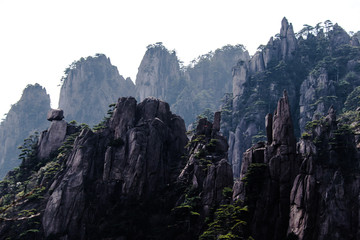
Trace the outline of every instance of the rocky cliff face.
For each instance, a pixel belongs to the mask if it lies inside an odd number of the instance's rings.
[[[328,22],[323,26],[318,24],[316,28],[306,27],[295,36],[292,25],[284,18],[281,24],[280,32],[275,38],[271,38],[266,46],[262,46],[256,54],[247,62],[239,62],[233,69],[233,98],[231,111],[232,115],[222,129],[226,136],[229,136],[229,159],[233,166],[234,175],[239,177],[242,155],[252,144],[265,139],[265,129],[262,123],[264,115],[276,106],[277,97],[283,89],[287,89],[289,96],[289,101],[292,107],[292,116],[299,121],[294,121],[295,135],[299,137],[304,130],[307,121],[316,119],[325,114],[327,109],[332,105],[338,109],[342,109],[350,93],[354,96],[356,91],[355,87],[360,85],[358,64],[360,57],[360,51],[355,42],[339,25]],[[353,98],[348,102],[353,102]]]
[[[66,113],[65,117],[68,121],[75,120],[81,123],[86,123],[92,126],[93,125],[99,123],[103,118],[109,104],[116,102],[118,96],[135,96],[135,86],[129,78],[125,80],[118,72],[117,68],[111,64],[110,59],[104,55],[100,54],[94,57],[89,57],[73,63],[69,68],[65,70],[66,76],[63,81],[60,93],[59,108],[63,109]]]
[[[0,235],[14,238],[41,239],[54,238],[63,239],[180,239],[197,238],[205,228],[205,217],[211,217],[217,207],[222,204],[231,202],[231,196],[224,196],[224,189],[232,186],[233,180],[232,171],[227,159],[227,143],[220,133],[220,113],[215,114],[214,124],[202,118],[193,139],[186,147],[190,152],[186,151],[185,146],[188,141],[184,122],[179,116],[172,114],[168,104],[157,99],[149,98],[138,104],[133,97],[119,98],[111,118],[105,122],[103,128],[93,131],[86,126],[77,126],[63,122],[59,109],[49,112],[49,119],[53,121],[51,127],[42,133],[39,143],[32,148],[32,152],[28,154],[20,168],[10,173],[5,181],[0,182],[0,221]],[[21,227],[15,228],[13,222],[24,222]],[[55,148],[61,143],[61,148]]]
[[[284,17],[280,31],[279,38],[271,38],[267,45],[259,51],[247,62],[241,61],[234,67],[232,72],[233,78],[233,92],[231,126],[223,126],[223,130],[229,138],[229,159],[233,166],[234,176],[238,177],[240,173],[240,169],[242,161],[242,154],[254,143],[265,139],[265,130],[262,123],[264,115],[276,106],[277,99],[283,89],[287,89],[289,93],[291,105],[297,108],[298,103],[296,98],[297,84],[289,72],[289,66],[288,62],[294,61],[295,51],[297,47],[297,41],[291,25]],[[297,116],[297,114],[293,112],[293,116]]]
[[[240,176],[241,182],[237,182],[234,186],[234,198],[239,199],[249,205],[250,217],[249,221],[251,234],[255,239],[284,239],[286,235],[289,218],[289,199],[292,183],[295,177],[298,166],[296,158],[296,140],[294,136],[293,123],[291,117],[288,95],[284,91],[284,96],[279,100],[277,108],[273,116],[267,115],[267,144],[259,143],[245,152]]]
[[[195,118],[207,109],[214,111],[218,111],[222,103],[224,95],[232,93],[234,87],[239,87],[233,85],[232,76],[231,74],[233,66],[238,62],[247,62],[250,58],[248,53],[242,45],[231,46],[230,44],[214,51],[201,56],[195,61],[193,66],[188,66],[185,70],[186,85],[178,97],[176,102],[173,106],[174,111],[178,114],[184,117],[187,124],[194,122]]]
[[[3,122],[1,122],[0,129],[0,178],[2,179],[8,171],[19,165],[21,162],[18,157],[19,157],[20,151],[18,147],[23,144],[23,140],[35,132],[46,128],[48,124],[46,120],[46,115],[50,107],[50,99],[44,88],[37,84],[33,85],[28,85],[24,91],[20,100],[15,104],[11,108]]]
[[[360,239],[359,224],[359,212],[360,208],[359,195],[359,186],[360,182],[359,167],[359,153],[356,147],[353,134],[349,126],[336,120],[335,110],[331,107],[326,117],[320,120],[312,122],[312,124],[309,134],[298,143],[298,153],[302,163],[297,176],[293,184],[290,199],[291,209],[288,233],[295,235],[300,239]]]
[[[177,235],[177,239],[195,239],[203,231],[205,218],[209,218],[220,205],[229,203],[231,201],[224,194],[224,189],[233,187],[233,176],[231,167],[227,159],[227,151],[228,147],[226,139],[219,133],[220,127],[220,112],[217,112],[213,123],[204,118],[199,120],[196,131],[187,146],[189,157],[186,165],[181,172],[176,183],[186,189],[178,200],[175,214],[178,214],[189,206],[188,211],[193,211],[198,213],[199,217],[192,219],[188,225],[183,223],[179,224],[180,230]],[[185,219],[181,219],[183,222]]]
[[[162,224],[158,222],[149,222],[148,214],[155,218],[162,216],[163,204],[167,205],[164,193],[169,190],[176,177],[176,169],[180,168],[182,163],[180,159],[187,141],[183,120],[170,112],[168,103],[153,99],[146,99],[137,106],[135,98],[120,98],[113,115],[109,122],[109,128],[96,133],[89,130],[84,129],[74,143],[74,147],[66,162],[64,173],[51,186],[51,194],[47,203],[43,218],[45,236],[58,236],[81,239],[97,239],[101,236],[104,237],[109,232],[117,231],[118,237],[133,234],[134,238],[139,238],[151,230],[136,227],[143,223],[152,224]],[[132,212],[124,210],[135,204],[139,204],[131,211],[140,211],[142,201],[150,209],[144,209],[144,218],[142,222],[135,223],[136,217],[121,218]],[[115,227],[116,220],[120,221],[125,225],[122,227]],[[128,224],[133,225],[137,230],[123,228]],[[158,213],[151,214],[155,209],[159,209]],[[158,198],[164,196],[163,200]]]
[[[336,94],[335,81],[329,80],[327,71],[322,67],[317,74],[310,74],[306,80],[302,84],[300,90],[300,118],[299,123],[301,131],[305,131],[305,126],[308,121],[316,120],[321,116],[325,114],[326,109],[329,109],[330,106],[338,106]]]
[[[155,97],[163,100],[169,102],[169,104],[173,104],[176,100],[177,97],[184,86],[184,81],[183,74],[180,70],[179,62],[175,52],[170,52],[160,43],[152,45],[149,45],[147,50],[140,64],[136,78],[136,96],[141,101],[148,97]]]
[[[240,177],[241,181],[234,183],[234,198],[242,200],[244,204],[249,206],[249,220],[250,234],[256,239],[314,239],[359,239],[359,212],[360,208],[359,195],[359,153],[353,133],[358,131],[358,112],[348,112],[337,120],[334,108],[330,108],[327,116],[309,123],[307,127],[307,131],[295,148],[295,140],[288,101],[288,97],[285,95],[280,101],[273,117],[269,114],[266,118],[267,142],[257,144],[247,150],[244,154]]]
[[[283,18],[280,31],[279,36],[276,38],[271,37],[267,45],[262,47],[264,48],[260,51],[259,51],[251,58],[249,66],[250,71],[254,74],[260,72],[262,72],[269,68],[272,62],[277,62],[281,60],[290,60],[294,57],[297,46],[297,40],[294,33],[293,28],[291,23],[289,24],[287,19]]]
[[[187,124],[192,123],[198,115],[208,108],[212,110],[216,110],[220,107],[221,101],[225,93],[231,93],[233,88],[231,73],[232,67],[240,60],[245,61],[249,61],[249,55],[241,45],[233,46],[227,46],[199,57],[192,66],[181,69],[175,52],[168,51],[161,43],[149,45],[139,68],[136,80],[137,98],[141,100],[147,97],[152,96],[168,101],[174,112],[182,116]]]

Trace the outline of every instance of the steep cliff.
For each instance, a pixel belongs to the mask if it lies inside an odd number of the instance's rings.
[[[232,69],[233,83],[233,89],[232,110],[231,124],[223,123],[223,130],[225,135],[229,136],[229,160],[232,164],[235,178],[239,176],[242,159],[242,154],[254,143],[265,139],[265,130],[262,123],[264,115],[276,106],[277,99],[283,89],[287,89],[290,97],[289,102],[296,110],[298,104],[297,95],[299,84],[304,74],[296,75],[303,69],[297,69],[295,55],[297,47],[297,40],[293,31],[291,24],[284,18],[282,22],[279,37],[275,38],[271,38],[266,46],[262,46],[258,52],[248,61],[241,61]],[[297,113],[293,111],[292,115],[296,117]],[[295,122],[295,130],[298,126]]]
[[[240,45],[233,46],[229,45],[210,53],[201,56],[190,65],[181,69],[180,64],[175,52],[167,50],[160,42],[149,46],[140,65],[136,80],[137,98],[141,100],[147,97],[151,96],[159,98],[168,102],[175,113],[181,115],[187,124],[192,123],[198,115],[208,108],[213,111],[218,110],[221,104],[221,100],[225,93],[231,93],[233,87],[231,73],[231,68],[240,60],[245,61],[249,60],[248,52]]]
[[[173,213],[177,217],[175,222],[176,230],[176,239],[196,239],[206,226],[205,219],[209,219],[213,217],[214,211],[221,205],[231,203],[231,197],[224,194],[224,191],[231,188],[233,184],[233,176],[231,167],[227,159],[227,151],[228,147],[226,139],[219,133],[220,127],[220,111],[215,114],[214,122],[209,122],[206,118],[200,119],[195,132],[187,146],[188,161],[178,177],[177,183],[180,189],[183,189],[183,193],[178,200],[176,209],[175,207]]]
[[[241,181],[237,181],[234,185],[234,198],[242,200],[249,208],[249,234],[256,239],[360,239],[359,224],[360,203],[359,198],[360,162],[359,147],[359,112],[355,111],[346,112],[337,120],[334,108],[329,108],[328,115],[318,120],[308,122],[306,126],[307,132],[303,133],[302,137],[295,147],[295,139],[287,95],[280,100],[273,117],[269,113],[266,117],[267,142],[258,143],[244,153],[240,177]]]
[[[117,104],[112,117],[108,123],[108,127],[97,132],[93,132],[89,129],[84,129],[75,141],[73,149],[66,161],[64,173],[55,180],[50,188],[51,192],[43,217],[45,236],[58,236],[81,239],[95,239],[107,237],[111,237],[115,234],[119,237],[127,237],[132,236],[136,239],[153,234],[151,226],[159,230],[166,228],[161,221],[166,218],[165,214],[168,210],[172,201],[170,196],[165,194],[171,189],[179,168],[183,165],[180,160],[186,143],[185,128],[183,120],[170,112],[168,103],[153,99],[146,99],[137,106],[135,98],[120,98]],[[144,218],[141,222],[137,222],[140,217]],[[133,228],[127,228],[128,224]],[[141,215],[136,214],[141,211]]]
[[[231,68],[239,61],[247,62],[250,58],[248,53],[242,45],[236,45],[234,46],[228,45],[209,53],[201,56],[193,62],[194,63],[186,68],[185,72],[186,86],[179,95],[176,102],[173,106],[174,111],[178,114],[184,117],[187,124],[193,123],[197,116],[202,113],[207,109],[214,111],[218,111],[222,103],[225,94],[230,94],[233,90],[233,83],[231,75]]]
[[[223,194],[225,188],[231,188],[233,180],[231,168],[226,158],[227,143],[220,133],[220,113],[217,113],[214,124],[203,119],[193,140],[187,147],[190,152],[186,151],[185,146],[188,141],[184,122],[179,116],[172,114],[168,104],[157,99],[147,98],[139,104],[131,97],[118,99],[111,117],[96,131],[90,130],[87,125],[78,126],[66,123],[62,118],[62,110],[52,110],[47,116],[52,122],[50,128],[42,133],[39,142],[31,145],[30,150],[26,150],[26,155],[20,168],[9,173],[6,179],[0,183],[0,235],[14,238],[41,239],[50,238],[87,239],[186,239],[190,236],[198,237],[205,228],[205,217],[211,217],[220,204],[229,203],[232,198]],[[15,228],[13,222],[22,223],[21,227]]]
[[[18,148],[28,136],[47,127],[48,123],[46,120],[46,115],[50,107],[50,98],[45,89],[38,84],[33,85],[29,85],[25,88],[19,101],[13,105],[3,121],[0,125],[0,180],[4,177],[8,171],[18,166],[21,162],[19,159],[20,150]]]
[[[285,239],[288,225],[290,208],[289,199],[292,183],[296,175],[298,166],[296,158],[296,140],[294,136],[293,122],[292,122],[289,104],[289,100],[286,91],[283,97],[279,101],[273,116],[271,114],[267,116],[267,143],[259,143],[245,152],[240,177],[241,181],[235,183],[234,188],[234,198],[243,201],[245,205],[249,205],[249,214],[250,234],[256,239]]]
[[[65,72],[66,76],[62,80],[62,85],[60,93],[59,107],[65,111],[65,119],[70,120],[68,121],[75,120],[81,123],[86,123],[92,126],[102,120],[109,104],[116,102],[118,96],[135,96],[135,87],[133,83],[129,78],[125,79],[120,75],[116,67],[112,65],[109,58],[102,54],[98,54],[94,57],[83,58],[78,61],[73,63]]]
[[[353,126],[358,123],[358,111],[356,114],[356,121],[351,119],[352,126],[346,124],[350,119],[344,116],[337,121],[335,111],[331,106],[327,116],[319,120],[308,123],[307,128],[308,130],[298,144],[298,152],[301,163],[301,167],[293,185],[290,197],[291,210],[288,233],[296,236],[300,239],[360,239],[360,231],[359,212],[360,214],[359,190],[360,178],[359,169],[360,165],[359,152],[356,146],[354,137]]]
[[[148,97],[155,97],[167,101],[170,105],[174,103],[177,97],[184,86],[183,72],[180,71],[179,61],[176,55],[175,51],[170,52],[160,43],[149,45],[139,67],[136,79],[136,96],[141,101]]]
[[[229,160],[233,166],[234,176],[239,176],[242,159],[242,155],[252,144],[265,139],[265,129],[262,123],[263,116],[276,106],[277,97],[283,89],[287,89],[294,119],[299,119],[294,124],[295,135],[299,137],[304,128],[307,121],[316,119],[325,114],[327,109],[332,105],[338,109],[342,109],[349,94],[360,84],[359,71],[360,49],[352,38],[339,26],[328,21],[318,24],[314,27],[306,25],[299,33],[295,34],[291,24],[284,18],[281,24],[280,33],[274,38],[272,37],[266,46],[261,46],[258,51],[248,62],[240,61],[233,69],[233,96],[232,103],[226,103],[227,107],[224,112],[224,119],[230,119],[223,123],[222,129],[225,135],[229,137]]]

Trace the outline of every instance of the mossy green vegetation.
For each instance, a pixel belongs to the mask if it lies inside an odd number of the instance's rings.
[[[207,228],[198,239],[203,240],[212,240],[225,239],[238,240],[247,239],[249,240],[253,238],[249,237],[245,237],[245,232],[244,228],[247,224],[245,220],[247,216],[248,212],[247,207],[241,207],[240,201],[233,204],[225,204],[220,206],[215,212],[213,221],[209,223]]]

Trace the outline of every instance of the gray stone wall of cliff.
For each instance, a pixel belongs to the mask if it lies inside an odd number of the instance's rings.
[[[354,102],[348,97],[353,91],[352,98],[356,93],[356,88],[360,83],[360,54],[358,41],[355,37],[351,37],[337,24],[333,25],[326,30],[321,28],[308,33],[306,29],[301,33],[307,32],[307,35],[295,35],[291,24],[284,18],[281,24],[280,32],[276,37],[272,37],[266,46],[262,46],[256,54],[247,62],[240,61],[233,69],[233,100],[231,106],[232,117],[227,122],[222,124],[222,129],[226,136],[229,136],[229,160],[232,164],[235,178],[239,176],[243,153],[254,143],[265,140],[266,131],[262,121],[267,112],[276,106],[277,99],[283,89],[287,90],[292,111],[292,115],[294,123],[295,136],[299,137],[305,130],[306,122],[315,120],[324,115],[329,107],[333,106],[337,109],[343,109],[345,101]]]
[[[20,151],[18,147],[23,144],[24,139],[37,131],[39,132],[47,127],[48,125],[46,118],[47,113],[50,108],[50,98],[45,89],[37,84],[34,85],[28,85],[25,89],[19,101],[11,107],[10,111],[7,114],[5,119],[0,123],[0,180],[5,176],[7,172],[18,166],[21,162],[19,158]]]
[[[133,83],[130,79],[124,79],[119,73],[116,67],[112,65],[109,58],[102,54],[100,54],[94,57],[89,57],[73,63],[66,71],[66,76],[63,80],[59,100],[59,108],[63,109],[65,113],[65,119],[68,121],[75,120],[80,123],[85,123],[92,126],[100,122],[105,115],[109,105],[116,102],[119,96],[135,96],[135,87]]]
[[[140,65],[136,80],[137,98],[140,100],[150,96],[156,97],[168,102],[175,113],[181,115],[184,119],[187,125],[193,122],[198,115],[208,108],[214,111],[218,110],[221,104],[221,100],[225,93],[231,93],[233,87],[231,73],[231,69],[239,60],[248,62],[249,58],[248,52],[241,46],[227,46],[205,55],[199,57],[192,66],[180,68],[180,64],[175,52],[167,50],[162,44],[158,44],[150,45],[147,50]]]
[[[283,239],[286,237],[290,208],[289,198],[293,181],[296,175],[298,167],[296,156],[296,144],[288,97],[285,91],[283,96],[279,101],[276,109],[273,115],[267,115],[267,140],[267,144],[259,143],[247,150],[244,154],[240,177],[244,181],[237,181],[234,185],[234,199],[239,199],[249,206],[249,222],[251,234],[255,239]],[[256,167],[262,167],[262,172],[255,172]],[[257,178],[257,185],[253,185],[252,178]],[[250,169],[252,169],[253,176],[249,176]]]
[[[183,163],[180,158],[184,151],[184,147],[187,141],[184,122],[180,117],[172,114],[167,103],[154,99],[148,98],[138,105],[134,98],[120,98],[117,104],[113,115],[108,124],[108,128],[95,132],[84,129],[75,141],[73,149],[66,162],[64,173],[55,180],[51,187],[51,194],[47,203],[43,218],[44,231],[46,236],[58,236],[81,239],[97,239],[101,236],[106,236],[107,228],[117,232],[118,236],[132,234],[135,239],[146,233],[141,231],[135,232],[130,229],[112,229],[111,223],[118,220],[124,223],[136,220],[120,218],[124,215],[132,213],[128,211],[139,211],[143,202],[149,209],[144,210],[144,222],[149,223],[146,215],[153,208],[159,208],[155,216],[162,216],[161,212],[166,210],[171,202],[163,202],[168,200],[165,194],[172,186]],[[140,204],[133,209],[128,208],[136,203]],[[115,215],[117,211],[123,211],[123,214]],[[110,224],[101,225],[104,221]],[[161,224],[159,221],[151,224]],[[161,201],[160,196],[166,197]],[[150,229],[142,229],[146,232]],[[141,223],[134,223],[136,226]]]
[[[236,181],[233,188],[234,193],[233,198],[242,200],[249,208],[249,227],[250,235],[256,239],[283,239],[287,238],[303,240],[308,239],[360,239],[359,228],[360,224],[359,217],[360,212],[359,191],[360,168],[359,141],[355,134],[359,131],[358,122],[358,112],[346,114],[339,119],[336,115],[334,108],[330,108],[327,115],[318,120],[312,121],[301,139],[296,145],[288,98],[285,94],[279,102],[273,118],[271,114],[266,116],[267,141],[263,143],[258,143],[244,153],[240,176],[241,181]]]

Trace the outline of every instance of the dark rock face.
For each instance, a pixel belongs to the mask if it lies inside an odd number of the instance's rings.
[[[55,120],[53,121],[52,121],[50,126],[48,130],[47,131],[43,131],[39,139],[38,156],[40,159],[49,157],[51,153],[58,149],[63,143],[66,137],[67,129],[67,123],[63,120]]]
[[[22,145],[25,138],[37,131],[40,131],[48,127],[48,123],[46,120],[47,113],[50,108],[50,98],[45,89],[38,84],[33,85],[28,85],[23,92],[20,100],[12,106],[5,119],[0,125],[0,180],[6,175],[6,173],[16,167],[21,163],[18,157],[20,153],[18,146]]]
[[[285,91],[284,96],[279,100],[277,108],[274,114],[272,126],[272,142],[258,144],[245,152],[243,158],[243,163],[241,169],[240,179],[248,179],[249,183],[241,182],[237,182],[234,186],[234,198],[239,199],[249,205],[250,215],[250,223],[251,235],[256,239],[285,239],[289,220],[289,199],[292,183],[295,177],[297,169],[296,152],[295,144],[296,140],[294,136],[288,97]],[[251,178],[258,177],[256,185],[252,185]],[[257,175],[249,175],[250,170]]]
[[[192,211],[199,211],[200,217],[188,227],[184,226],[184,230],[178,233],[177,239],[194,239],[201,231],[204,226],[204,219],[209,216],[212,210],[217,208],[221,204],[225,204],[231,202],[223,194],[224,188],[231,188],[233,184],[233,178],[232,169],[227,159],[227,151],[228,147],[226,139],[220,134],[217,128],[220,112],[215,114],[215,119],[213,124],[205,118],[199,120],[197,127],[196,132],[188,145],[188,149],[190,154],[186,165],[180,174],[177,181],[179,186],[187,186],[185,193],[178,199],[178,205],[185,203],[189,205],[190,199],[199,198],[198,206],[193,206]]]
[[[257,53],[248,61],[240,62],[233,68],[233,90],[232,117],[222,128],[224,135],[229,136],[229,160],[232,164],[235,178],[239,176],[243,153],[253,144],[260,141],[265,141],[268,136],[267,131],[263,124],[263,117],[276,106],[277,99],[283,89],[287,89],[289,96],[289,102],[292,107],[293,125],[296,138],[300,136],[305,129],[307,121],[318,120],[326,113],[327,109],[332,105],[337,109],[346,109],[347,105],[355,107],[354,101],[360,82],[358,63],[360,52],[357,46],[356,37],[351,37],[339,26],[328,21],[323,24],[319,24],[310,32],[311,26],[304,27],[295,37],[292,25],[284,18],[281,23],[281,28],[279,34],[269,40],[265,46],[260,46]],[[353,96],[347,100],[349,95]]]
[[[334,109],[330,108],[328,115],[315,126],[311,131],[311,136],[306,139],[302,139],[298,144],[298,153],[302,162],[299,172],[293,184],[290,199],[291,208],[288,233],[295,235],[300,239],[360,239],[360,226],[359,217],[360,205],[358,197],[360,193],[359,186],[360,182],[359,167],[359,155],[355,143],[353,134],[345,128],[346,126],[337,123]]]
[[[271,38],[267,45],[263,46],[263,50],[257,52],[248,62],[239,62],[233,69],[233,87],[232,118],[232,125],[231,129],[222,129],[229,138],[229,160],[232,164],[235,177],[239,177],[243,154],[251,145],[257,141],[264,141],[267,135],[266,130],[263,125],[263,116],[273,108],[276,107],[276,103],[279,95],[284,88],[288,90],[291,104],[295,110],[298,104],[296,97],[297,87],[295,82],[290,80],[292,76],[287,76],[285,72],[281,73],[274,69],[276,63],[285,68],[286,62],[293,61],[294,55],[297,48],[297,41],[291,23],[290,25],[285,17],[282,21],[279,38]],[[258,138],[252,138],[257,135]]]
[[[85,123],[91,125],[91,126],[100,122],[106,113],[109,105],[117,101],[118,96],[135,96],[135,87],[133,83],[129,78],[125,80],[119,73],[116,67],[111,64],[110,59],[105,56],[100,54],[95,57],[89,57],[85,59],[82,59],[72,64],[66,71],[68,75],[64,78],[60,93],[59,108],[64,110],[67,121],[75,120],[80,123]]]
[[[270,115],[266,116],[268,143],[258,143],[244,153],[240,177],[241,181],[234,182],[234,199],[239,199],[249,206],[249,220],[250,234],[256,239],[283,239],[287,237],[293,239],[360,239],[359,224],[360,205],[359,198],[360,168],[359,153],[355,143],[354,134],[349,125],[337,120],[334,108],[330,107],[327,116],[310,123],[308,129],[296,146],[288,99],[285,91],[284,96],[279,102],[273,118],[272,127],[269,127]]]
[[[58,109],[52,109],[48,112],[47,116],[47,120],[49,121],[58,120],[62,120],[64,118],[63,111],[64,110]]]
[[[54,181],[50,189],[51,193],[43,217],[43,228],[46,236],[54,236],[71,239],[98,239],[111,233],[111,236],[126,237],[131,233],[133,238],[138,239],[145,236],[151,230],[140,226],[153,226],[166,228],[164,212],[168,212],[172,201],[166,193],[170,191],[182,164],[181,159],[187,139],[183,120],[170,112],[168,103],[153,99],[146,99],[137,106],[135,98],[120,98],[113,115],[109,122],[109,128],[95,133],[90,130],[83,130],[75,142],[73,150],[66,162],[64,173]],[[142,221],[136,223],[134,216],[134,211],[141,211]],[[123,223],[123,227],[117,227],[116,222]],[[127,224],[131,224],[132,228],[127,228]],[[142,209],[143,203],[146,208]],[[135,203],[135,207],[130,209]]]

